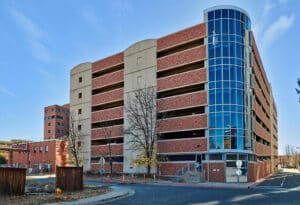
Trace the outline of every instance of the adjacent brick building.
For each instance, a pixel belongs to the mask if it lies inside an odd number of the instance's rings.
[[[69,104],[66,104],[61,106],[57,105],[54,105],[48,106],[44,108],[44,140],[55,139],[60,139],[65,136],[68,135],[69,131]]]
[[[130,93],[143,87],[152,87],[157,91],[156,99],[158,115],[166,114],[167,118],[160,119],[159,135],[157,141],[157,155],[167,157],[169,161],[163,162],[157,171],[164,175],[176,175],[178,171],[197,162],[203,170],[207,181],[224,182],[241,182],[254,181],[277,170],[278,157],[277,111],[270,84],[267,78],[256,44],[251,27],[251,22],[247,12],[239,8],[231,6],[210,8],[204,12],[204,22],[194,26],[160,38],[141,41],[130,46],[124,51],[92,63],[91,72],[91,169],[97,171],[100,165],[99,160],[102,155],[107,156],[108,145],[105,130],[109,128],[114,163],[113,170],[117,172],[131,173],[131,160],[137,155],[125,142],[129,138],[123,132],[128,121],[125,108]],[[240,178],[236,173],[237,169],[236,164],[237,159],[242,161]]]
[[[12,157],[11,161],[9,161],[9,164],[16,167],[24,167],[28,168],[28,173],[33,173],[48,172],[55,173],[56,166],[63,166],[67,165],[68,155],[67,143],[62,140],[53,139],[37,142],[31,142],[16,144],[12,145],[13,150],[15,148],[25,151],[14,151]]]

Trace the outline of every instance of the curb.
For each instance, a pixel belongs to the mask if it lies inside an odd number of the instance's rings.
[[[110,192],[99,196],[96,196],[88,198],[84,198],[77,201],[66,202],[48,203],[43,205],[90,205],[97,204],[99,203],[112,201],[118,199],[127,197],[132,195],[135,193],[134,190],[128,188],[112,187],[113,191]]]

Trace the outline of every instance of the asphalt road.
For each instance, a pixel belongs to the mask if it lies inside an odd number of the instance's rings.
[[[174,205],[202,205],[237,204],[258,205],[260,204],[265,205],[269,204],[296,205],[300,205],[300,174],[284,173],[280,173],[272,177],[256,187],[251,189],[213,188],[188,187],[168,186],[142,185],[125,185],[135,190],[135,194],[132,196],[106,203],[112,205],[154,205],[169,205],[167,204]],[[281,187],[282,182],[283,182],[283,186]]]

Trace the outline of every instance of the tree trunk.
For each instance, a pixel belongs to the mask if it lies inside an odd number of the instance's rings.
[[[147,175],[150,176],[151,172],[151,166],[149,165],[147,165]]]
[[[109,161],[110,165],[110,176],[112,177],[113,170],[112,169],[112,163],[113,165],[112,160],[110,156],[110,163]]]

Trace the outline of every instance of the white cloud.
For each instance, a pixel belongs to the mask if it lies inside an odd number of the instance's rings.
[[[264,6],[263,11],[263,15],[268,15],[272,9],[276,7],[276,6],[273,1],[267,0],[266,0]]]
[[[26,35],[32,51],[32,55],[38,60],[44,62],[50,62],[51,60],[51,55],[49,50],[45,45],[43,42],[46,36],[45,32],[29,18],[19,11],[11,7],[10,11],[12,16],[18,25],[23,31]]]
[[[272,43],[276,41],[277,37],[278,38],[284,33],[292,26],[294,22],[295,17],[293,14],[289,16],[283,15],[281,16],[268,27],[265,31],[263,35],[263,39],[262,44],[263,42],[263,47],[265,48],[272,44]]]
[[[0,85],[0,93],[13,97],[16,97],[16,94],[13,92]]]

